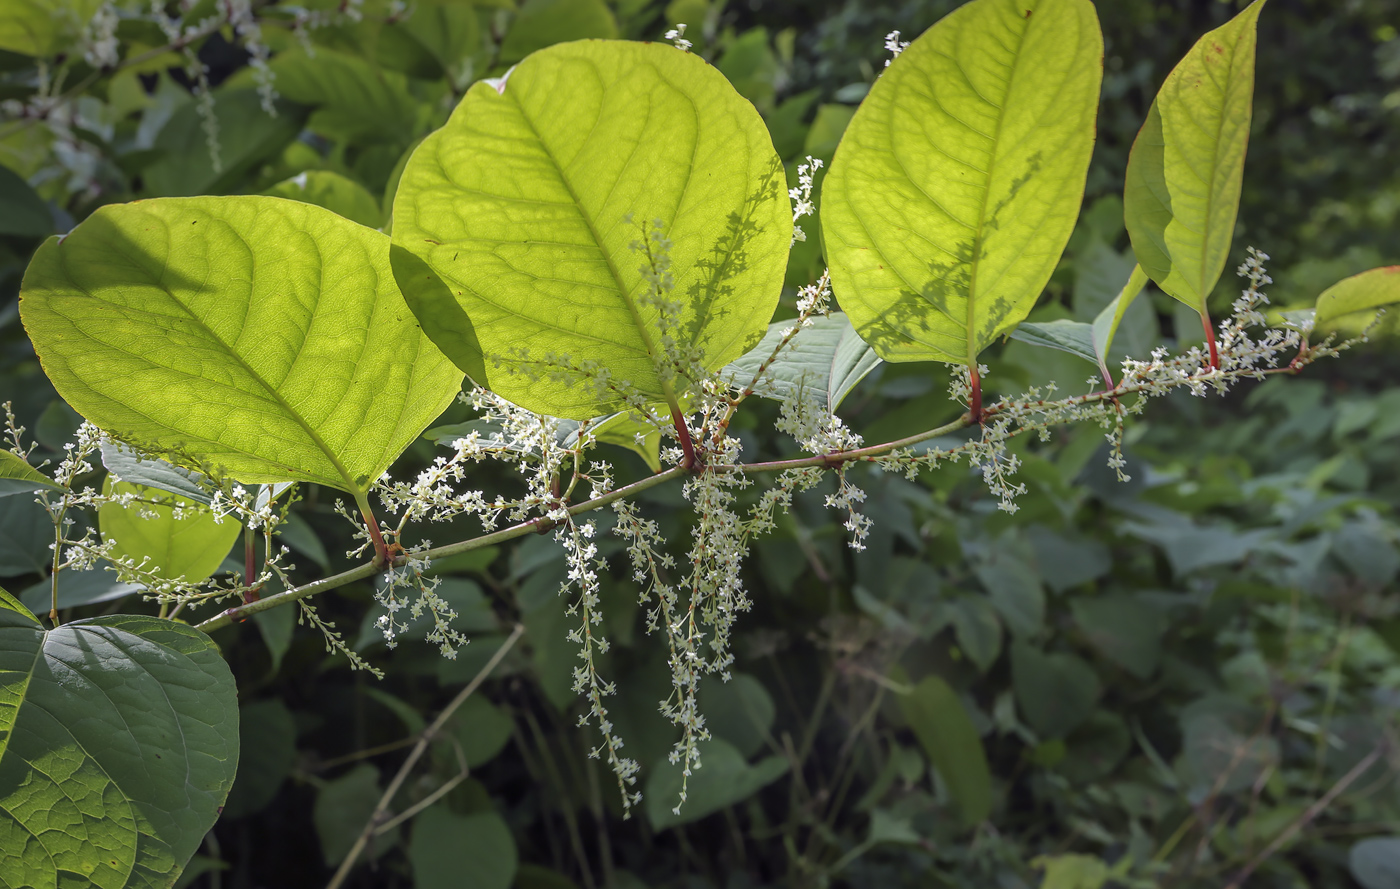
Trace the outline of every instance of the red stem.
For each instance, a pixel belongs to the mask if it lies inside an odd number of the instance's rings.
[[[969,366],[971,393],[969,408],[969,421],[974,424],[980,424],[983,417],[982,394],[978,369],[975,363]]]
[[[1210,366],[1212,370],[1218,370],[1219,366],[1218,347],[1215,332],[1212,325],[1207,311],[1203,309],[1201,312],[1201,318],[1207,342],[1209,344]]]
[[[381,565],[387,565],[391,562],[387,548],[373,513],[367,509],[361,509],[362,515],[365,520],[376,554],[376,561]]]
[[[698,461],[691,436],[684,418],[677,407],[671,407],[671,415],[684,455],[684,468],[690,471],[697,471],[699,467]]]

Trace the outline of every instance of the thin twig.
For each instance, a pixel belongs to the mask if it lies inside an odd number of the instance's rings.
[[[1389,742],[1383,741],[1336,782],[1331,789],[1304,812],[1283,831],[1263,850],[1240,871],[1226,889],[1239,889],[1253,872],[1323,811],[1383,755]]]
[[[524,624],[517,624],[511,634],[470,682],[444,709],[429,727],[424,730],[416,745],[398,771],[380,799],[360,835],[328,884],[326,889],[338,889],[346,879],[361,853],[380,825],[382,817],[411,771],[433,740],[456,711],[478,688],[513,647],[525,630]]]

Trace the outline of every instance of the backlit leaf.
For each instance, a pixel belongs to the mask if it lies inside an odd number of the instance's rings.
[[[1257,20],[1266,0],[1257,0],[1226,24],[1202,37],[1166,78],[1133,145],[1128,165],[1124,197],[1125,221],[1137,261],[1148,276],[1170,295],[1201,312],[1225,266],[1234,232],[1252,111]]]
[[[640,301],[648,288],[633,244],[655,219],[669,240],[675,298],[682,302],[680,343],[703,349],[706,366],[718,370],[760,339],[776,305],[791,236],[791,213],[780,166],[761,118],[718,73],[697,57],[660,44],[584,41],[544,49],[520,64],[499,89],[489,82],[475,84],[444,127],[423,141],[404,170],[394,204],[394,269],[410,305],[434,340],[472,379],[532,411],[580,420],[617,411],[620,399],[569,373],[563,381],[549,376],[562,362],[594,361],[653,401],[667,401],[657,363],[657,309]]]
[[[133,494],[145,501],[126,506],[119,503],[107,503],[98,508],[99,525],[104,540],[114,543],[112,558],[126,556],[139,563],[148,558],[145,568],[166,579],[197,583],[211,576],[218,568],[242,530],[241,523],[229,516],[217,521],[213,513],[199,508],[193,501],[123,482],[115,482],[110,475],[104,484],[104,495]],[[176,519],[174,509],[180,506],[184,514]]]
[[[460,374],[420,332],[395,288],[389,266],[389,238],[311,205],[264,196],[157,200],[102,207],[64,239],[45,242],[27,270],[21,293],[21,315],[45,370],[61,395],[90,421],[142,449],[251,483],[303,480],[353,492],[365,490],[447,405],[459,390]]]
[[[1314,327],[1322,332],[1331,329],[1337,320],[1354,313],[1369,312],[1400,302],[1400,265],[1373,269],[1345,279],[1330,287],[1317,298]]]
[[[862,337],[887,361],[935,360],[973,365],[980,350],[1024,319],[1048,280],[1075,225],[1092,147],[1102,67],[1102,39],[1093,5],[1087,0],[976,0],[954,11],[911,44],[876,82],[847,129],[822,190],[821,222],[835,295]]]
[[[318,205],[352,221],[373,228],[383,224],[383,214],[378,201],[362,185],[335,172],[324,170],[307,170],[275,185],[264,193],[271,195]]]
[[[9,451],[0,451],[0,497],[23,493],[31,493],[43,489],[61,490],[60,486],[44,475],[31,467],[23,458]]]

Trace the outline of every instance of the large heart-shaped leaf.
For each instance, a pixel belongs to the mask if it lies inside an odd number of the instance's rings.
[[[1077,218],[1092,147],[1102,65],[1102,35],[1090,0],[974,0],[946,17],[910,45],[877,81],[849,125],[823,186],[821,223],[835,296],[862,337],[887,361],[937,360],[970,366],[984,347],[1025,318],[1053,271]]]
[[[232,785],[238,757],[238,713],[233,676],[208,636],[188,626],[151,617],[118,615],[70,623],[47,631],[20,603],[0,591],[0,884],[48,889],[61,886],[124,887],[170,887],[215,820]]]
[[[1204,314],[1208,297],[1225,267],[1235,226],[1252,111],[1257,20],[1266,0],[1257,0],[1228,23],[1202,37],[1165,80],[1134,143],[1128,164],[1124,198],[1126,225],[1139,266],[1167,293]]]
[[[581,420],[614,412],[623,402],[598,386],[604,372],[654,402],[671,401],[660,359],[659,310],[644,298],[649,288],[643,258],[632,245],[656,221],[668,240],[675,299],[680,303],[678,345],[703,349],[705,367],[718,370],[761,338],[778,299],[793,225],[782,170],[761,117],[715,70],[698,57],[664,45],[582,40],[552,47],[526,58],[503,82],[475,84],[444,127],[423,141],[404,169],[393,208],[394,268],[409,304],[439,347],[478,383],[535,412]],[[555,370],[591,363],[592,380]],[[532,376],[512,367],[523,359],[540,372]]]
[[[366,489],[453,399],[462,376],[422,334],[394,284],[389,265],[389,238],[315,206],[268,196],[155,200],[101,208],[64,239],[51,239],[38,250],[21,287],[21,315],[45,370],[62,396],[91,422],[142,449],[249,483],[302,479],[357,493]]]

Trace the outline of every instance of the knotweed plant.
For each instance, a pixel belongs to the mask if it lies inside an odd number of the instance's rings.
[[[998,0],[973,0],[911,43],[889,35],[894,59],[873,84],[828,166],[814,157],[786,170],[757,111],[674,30],[673,45],[590,40],[552,46],[466,91],[454,113],[407,157],[393,197],[391,235],[316,205],[263,195],[169,198],[105,206],[36,253],[23,282],[20,316],[54,388],[87,420],[59,466],[35,468],[14,419],[0,482],[35,494],[54,522],[49,627],[6,594],[0,614],[38,652],[50,634],[129,641],[109,662],[128,667],[146,651],[191,660],[233,707],[231,679],[205,633],[290,604],[355,666],[370,668],[309,600],[357,581],[373,581],[384,642],[393,647],[416,625],[447,659],[469,644],[433,572],[434,562],[537,533],[562,549],[581,723],[592,727],[630,813],[639,769],[608,710],[618,679],[605,674],[602,585],[606,572],[630,577],[650,631],[666,649],[670,687],[658,710],[680,730],[670,761],[680,768],[683,805],[710,731],[699,705],[701,684],[730,678],[736,629],[754,602],[745,581],[749,550],[803,494],[819,488],[858,552],[872,529],[859,464],[912,478],[931,471],[976,472],[1005,512],[1025,490],[1012,440],[1077,423],[1098,424],[1110,444],[1109,465],[1125,479],[1124,425],[1152,399],[1179,390],[1222,395],[1239,381],[1298,371],[1355,343],[1329,334],[1338,318],[1400,299],[1384,269],[1346,280],[1321,296],[1314,317],[1267,326],[1265,255],[1251,251],[1239,271],[1249,282],[1226,319],[1213,323],[1206,305],[1230,254],[1252,89],[1255,4],[1193,48],[1162,89],[1127,170],[1125,223],[1138,262],[1120,294],[1091,322],[1027,323],[1075,227],[1095,133],[1104,46],[1090,0],[1041,0],[1031,17]],[[837,413],[843,398],[882,361],[953,364],[950,398],[966,407],[954,421],[898,440],[870,443]],[[353,569],[301,583],[283,545],[301,485],[339,491]],[[1207,343],[1121,361],[1116,382],[1107,362],[1123,314],[1149,281],[1199,314]],[[1086,394],[1062,396],[1048,379],[1015,396],[987,391],[983,352],[1007,336],[1074,353],[1100,372]],[[58,625],[64,573],[101,567],[159,603],[163,620],[122,614]],[[818,212],[827,271],[797,293],[795,318],[774,321],[801,219]],[[417,476],[393,475],[397,458],[458,398],[477,414]],[[730,425],[754,397],[778,401],[777,425],[800,455],[748,454]],[[260,26],[248,3],[225,3],[212,24],[166,23],[172,47],[187,49],[201,28],[230,26],[258,60]],[[229,789],[235,736],[190,741],[209,770],[205,828]],[[684,539],[668,539],[638,494],[674,483],[691,513]],[[640,453],[653,473],[627,481],[606,450],[618,444]],[[185,550],[141,544],[132,522],[165,536],[190,533],[201,542]],[[433,526],[467,517],[480,533],[443,544]],[[493,494],[474,484],[481,468],[512,481]],[[87,484],[99,456],[111,478],[101,491]],[[78,510],[97,510],[100,533],[71,520]],[[239,571],[220,567],[242,534]],[[950,76],[947,66],[972,57],[988,62]],[[606,535],[621,543],[621,556],[604,558]],[[995,73],[1018,68],[1038,75],[1008,80]]]

